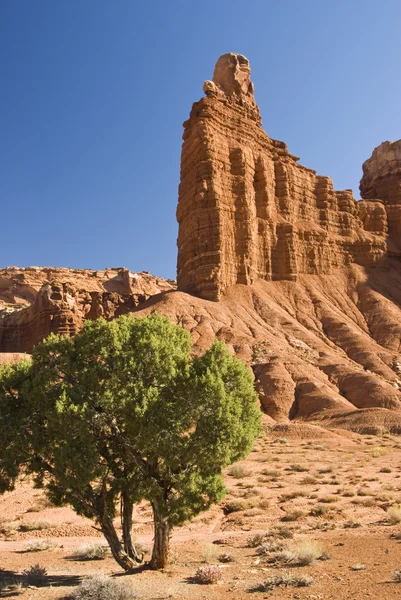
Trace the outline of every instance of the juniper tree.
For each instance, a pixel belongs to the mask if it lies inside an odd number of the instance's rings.
[[[0,372],[0,427],[3,445],[0,450],[0,491],[12,488],[21,469],[33,473],[37,485],[42,487],[55,504],[69,503],[77,513],[95,520],[99,525],[117,562],[127,571],[140,560],[131,538],[134,505],[144,499],[151,503],[154,523],[154,543],[150,566],[159,569],[167,564],[172,528],[193,517],[220,500],[225,493],[221,469],[249,453],[260,427],[260,416],[251,372],[241,361],[231,356],[224,344],[217,340],[201,357],[191,358],[191,339],[189,333],[166,318],[153,314],[142,319],[127,315],[108,322],[102,319],[86,322],[83,330],[73,338],[51,335],[34,349],[31,360],[3,367]],[[123,536],[120,542],[114,523],[119,504]]]

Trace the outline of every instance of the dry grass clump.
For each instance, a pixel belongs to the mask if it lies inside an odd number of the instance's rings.
[[[219,562],[224,563],[229,563],[234,561],[234,557],[231,553],[227,552],[220,554],[218,557]]]
[[[30,585],[38,587],[42,585],[46,582],[47,573],[47,569],[39,564],[37,563],[24,570],[22,573],[27,585]]]
[[[318,468],[318,473],[321,474],[327,474],[332,472],[333,471],[333,467],[329,465],[325,466],[324,466],[319,469]]]
[[[236,464],[232,466],[231,466],[227,474],[235,478],[243,478],[247,477],[251,475],[251,471],[244,466],[242,465]]]
[[[387,517],[390,524],[397,524],[401,522],[401,504],[395,504],[387,509]]]
[[[312,585],[314,583],[314,579],[307,575],[302,575],[291,573],[290,570],[282,573],[271,576],[267,578],[258,586],[257,591],[271,591],[280,586],[285,587],[304,587]]]
[[[316,560],[321,559],[324,554],[323,550],[319,543],[314,540],[310,540],[306,538],[304,538],[292,543],[288,546],[288,550],[290,551],[293,556],[292,562],[298,565],[303,566],[309,565],[316,561]]]
[[[272,442],[275,444],[280,444],[284,445],[288,443],[288,439],[284,437],[278,437]]]
[[[287,469],[296,472],[307,472],[309,471],[309,467],[307,465],[297,464],[289,465],[291,466]]]
[[[311,509],[309,514],[312,516],[317,516],[315,517],[324,516],[330,511],[330,509],[327,505],[318,503],[316,506]]]
[[[224,512],[226,515],[230,514],[234,512],[240,512],[252,508],[252,504],[248,501],[241,499],[236,499],[226,502],[226,503],[223,507]]]
[[[201,555],[204,563],[209,563],[215,560],[217,552],[216,546],[212,543],[208,543],[203,546],[201,550]]]
[[[389,467],[383,466],[385,467],[381,467],[379,471],[381,473],[391,473],[392,471],[393,470]]]
[[[279,498],[279,502],[285,502],[298,497],[304,497],[308,496],[308,493],[302,490],[293,490],[295,491],[285,493],[280,496]]]
[[[26,532],[38,530],[43,530],[52,528],[54,526],[51,522],[44,520],[37,520],[39,521],[35,521],[24,523],[20,525],[20,529],[21,531]]]
[[[21,524],[19,521],[13,520],[15,521],[4,521],[0,523],[0,533],[7,535],[14,533],[19,530]]]
[[[79,560],[102,560],[106,558],[110,554],[110,550],[108,546],[100,543],[84,543],[79,546],[76,551],[74,557]]]
[[[25,551],[30,552],[36,552],[45,551],[56,547],[56,544],[46,539],[37,539],[31,541],[27,543],[25,547]]]
[[[79,587],[74,590],[71,596],[71,600],[132,600],[137,597],[129,584],[122,580],[113,579],[104,575],[96,575],[96,576],[85,578],[81,583]]]
[[[212,584],[216,583],[222,579],[222,572],[220,566],[210,565],[206,565],[198,568],[193,579],[196,583],[203,584]]]
[[[318,483],[318,479],[315,476],[311,475],[306,475],[301,481],[300,483],[303,485],[314,485]]]
[[[286,512],[285,514],[280,520],[284,522],[291,522],[296,521],[305,516],[305,512],[300,509],[294,509]]]

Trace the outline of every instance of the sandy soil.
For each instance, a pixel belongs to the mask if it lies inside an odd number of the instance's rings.
[[[308,429],[309,438],[302,435],[302,428],[288,428],[286,437],[278,437],[267,427],[249,458],[226,470],[226,482],[229,492],[223,502],[184,527],[175,530],[172,540],[172,559],[169,568],[162,572],[143,571],[125,575],[110,557],[98,561],[78,560],[75,554],[81,543],[98,543],[103,540],[92,522],[76,516],[71,509],[50,507],[41,491],[34,489],[29,481],[22,482],[16,491],[0,498],[0,565],[1,597],[18,597],[47,600],[67,598],[82,577],[102,573],[123,578],[133,585],[139,597],[145,600],[180,599],[243,599],[251,597],[285,599],[294,598],[314,600],[379,598],[384,600],[401,598],[401,584],[393,582],[393,572],[401,568],[401,523],[389,523],[388,509],[401,501],[401,436],[361,436],[326,432],[326,439],[313,439],[313,429]],[[324,554],[310,565],[300,566],[293,560],[273,552],[262,555],[248,543],[258,532],[277,547],[298,546],[303,539],[317,542]],[[289,570],[296,575],[311,575],[315,582],[309,587],[277,587],[272,591],[256,591],[267,577]],[[152,526],[149,507],[144,504],[135,509],[135,538],[146,549],[151,548]],[[215,585],[198,585],[192,579],[197,568],[207,563],[220,565],[223,579]],[[40,586],[28,586],[23,571],[38,563],[47,569],[47,575]],[[54,545],[47,550],[32,552],[29,545],[37,539],[47,539]],[[220,561],[222,554],[229,554],[232,562],[224,563]],[[282,539],[283,532],[293,539]]]

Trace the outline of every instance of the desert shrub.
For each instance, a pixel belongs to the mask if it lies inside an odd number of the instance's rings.
[[[24,532],[49,529],[53,527],[54,527],[53,523],[43,520],[37,520],[39,521],[34,521],[21,524],[20,526],[20,530]]]
[[[379,471],[381,473],[391,473],[392,471],[393,470],[389,467],[383,466],[385,467],[381,467]]]
[[[243,478],[247,477],[251,475],[251,471],[242,465],[235,464],[229,469],[228,474],[233,477],[236,478]]]
[[[285,493],[280,496],[279,499],[280,502],[285,502],[289,500],[294,499],[298,497],[304,497],[308,496],[307,492],[306,492],[302,490],[293,490],[295,491]]]
[[[71,596],[72,600],[132,600],[137,597],[129,584],[122,580],[118,580],[102,575],[97,575],[92,577],[86,578],[82,581],[79,587],[74,590]]]
[[[312,585],[314,583],[314,579],[307,575],[300,575],[292,573],[288,571],[280,574],[273,575],[265,579],[263,583],[257,588],[260,591],[272,591],[276,587],[282,586],[285,587],[304,587]]]
[[[229,563],[234,561],[234,558],[232,554],[228,552],[227,552],[220,554],[218,557],[219,562],[224,563]]]
[[[27,585],[31,585],[39,587],[45,583],[47,575],[47,569],[39,564],[38,563],[31,566],[22,572],[23,577],[26,581]]]
[[[281,521],[286,522],[290,522],[298,520],[304,516],[305,516],[305,512],[299,509],[294,509],[292,510],[287,511],[283,517],[281,517]]]
[[[0,523],[0,533],[7,535],[8,535],[15,532],[19,530],[20,526],[21,525],[19,521],[4,521]]]
[[[53,548],[57,545],[55,544],[49,540],[43,539],[37,539],[31,541],[26,544],[25,549],[28,552],[36,552],[48,550]]]
[[[284,437],[278,437],[272,442],[276,444],[280,444],[284,445],[288,443],[288,439]]]
[[[318,481],[316,477],[312,475],[307,475],[301,480],[301,484],[304,485],[315,485]]]
[[[345,522],[343,526],[345,528],[357,528],[361,527],[361,523],[357,521],[351,520],[349,520]]]
[[[101,560],[106,558],[110,554],[110,550],[108,546],[100,543],[84,543],[79,546],[76,551],[74,557],[80,560]]]
[[[318,504],[310,510],[310,515],[313,516],[322,516],[326,515],[329,512],[330,508],[323,504]]]
[[[289,526],[281,525],[276,525],[278,526],[274,527],[271,533],[271,537],[273,537],[281,539],[290,539],[294,538],[294,532]]]
[[[263,498],[258,501],[258,507],[263,510],[261,511],[267,510],[270,506],[271,502],[269,498]]]
[[[393,581],[396,583],[401,583],[401,569],[397,570],[393,573]]]
[[[246,510],[250,508],[251,508],[251,503],[248,501],[240,499],[236,499],[226,502],[226,503],[223,508],[225,514],[230,514],[234,512],[238,512]]]
[[[339,499],[334,496],[326,496],[319,498],[319,502],[327,504],[337,502],[338,500]]]
[[[345,489],[341,491],[341,495],[345,497],[354,497],[356,494],[354,490],[349,489]]]
[[[333,471],[333,467],[329,465],[326,466],[322,467],[318,470],[319,475],[320,474],[327,474],[332,472]]]
[[[401,505],[399,504],[395,504],[387,509],[387,517],[390,524],[397,524],[401,522]]]
[[[247,547],[250,548],[256,548],[265,542],[268,537],[268,534],[262,534],[258,533],[253,535],[248,538],[247,543]]]
[[[294,465],[290,465],[290,470],[294,471],[295,472],[306,472],[310,469],[309,468],[307,465],[297,464],[292,464]]]
[[[370,489],[366,487],[364,488],[359,488],[357,491],[357,495],[360,496],[368,496],[372,495],[372,493]]]
[[[292,543],[287,549],[292,553],[293,557],[293,562],[301,566],[311,565],[314,561],[320,559],[324,554],[322,549],[318,542],[304,538]]]
[[[196,571],[194,578],[193,578],[196,583],[203,584],[213,584],[218,582],[222,577],[222,572],[220,566],[210,565],[206,565],[202,567],[199,567]]]

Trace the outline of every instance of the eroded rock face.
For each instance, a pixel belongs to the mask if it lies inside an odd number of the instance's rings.
[[[175,282],[157,278],[147,273],[133,273],[126,269],[110,269],[99,271],[47,268],[21,268],[12,267],[0,270],[0,352],[30,352],[37,343],[52,333],[73,335],[82,327],[84,320],[102,317],[109,319],[134,310],[151,296],[175,288]]]
[[[299,274],[324,274],[347,264],[374,265],[386,255],[387,214],[380,202],[366,201],[360,206],[354,199],[351,190],[335,191],[330,179],[298,164],[298,159],[290,153],[284,143],[270,139],[261,127],[260,113],[254,98],[248,59],[240,55],[232,53],[221,56],[216,65],[212,82],[204,82],[206,97],[194,104],[189,120],[184,125],[181,171],[177,217],[179,225],[178,246],[178,289],[212,300],[218,300],[227,288],[236,283],[251,284],[259,279],[270,280],[296,280]]]
[[[360,183],[360,187],[361,197],[365,199],[380,198],[384,205],[387,216],[389,236],[389,254],[401,256],[401,242],[400,238],[401,228],[401,140],[394,142],[385,141],[373,150],[372,156],[363,164],[363,176]]]

